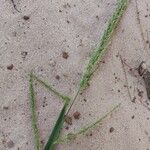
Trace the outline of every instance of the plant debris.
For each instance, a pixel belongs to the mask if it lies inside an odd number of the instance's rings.
[[[81,112],[76,111],[73,115],[74,119],[78,119],[77,120],[79,119],[81,114],[79,113]]]
[[[67,52],[63,52],[62,55],[62,56],[64,59],[68,59],[69,56]]]
[[[65,117],[65,121],[68,125],[72,125],[72,118],[70,116],[66,115]]]
[[[145,84],[146,89],[148,98],[150,99],[150,72],[147,72],[147,73],[143,75],[143,77]]]
[[[138,69],[139,75],[143,77],[145,84],[146,89],[148,98],[150,99],[150,64],[147,63],[149,62],[142,61]],[[139,90],[138,88],[138,95],[139,97],[143,97],[143,93],[145,92]]]
[[[8,110],[10,108],[8,106],[4,106],[3,108],[4,110]]]
[[[138,91],[138,96],[142,98],[143,97],[143,93],[145,92],[139,90],[140,89],[137,89]]]
[[[11,139],[7,144],[8,148],[13,148],[14,147],[14,143]]]
[[[8,70],[12,70],[14,66],[15,65],[11,64],[7,66],[7,68]]]
[[[135,103],[136,99],[136,97],[134,96],[131,102]]]
[[[29,52],[23,51],[21,53],[23,59],[25,59],[28,53]]]
[[[14,8],[17,12],[20,12],[17,8],[15,3],[14,0],[11,0],[12,3]]]

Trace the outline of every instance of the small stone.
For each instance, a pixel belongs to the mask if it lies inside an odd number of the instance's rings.
[[[39,141],[42,143],[40,144],[44,144],[44,140]]]
[[[7,144],[8,148],[13,148],[14,146],[14,142],[10,140]]]
[[[21,54],[24,59],[27,55],[29,53],[25,51],[24,51],[22,51]]]
[[[24,21],[25,20],[29,20],[31,18],[28,16],[23,16]]]
[[[88,100],[84,99],[83,98],[84,102],[88,102],[86,101]]]
[[[73,116],[75,119],[79,119],[81,114],[77,111],[73,114]]]
[[[55,67],[56,66],[56,62],[55,61],[51,59],[49,62],[49,64],[51,67]]]
[[[144,91],[140,91],[138,88],[138,96],[142,98],[143,96]]]
[[[68,19],[67,21],[68,25],[70,22]]]
[[[65,122],[70,125],[72,125],[72,118],[69,116],[65,116]]]
[[[2,139],[2,144],[6,144],[6,139]]]
[[[65,127],[66,130],[70,130],[69,129],[68,125],[67,127]]]
[[[8,70],[12,70],[14,66],[13,64],[9,65],[7,67]]]
[[[98,19],[99,21],[99,16],[97,14],[96,19]]]
[[[135,95],[132,100],[133,103],[135,103],[136,99]]]
[[[136,117],[134,115],[130,118],[134,119]]]
[[[110,131],[111,134],[114,130],[114,128],[112,126],[109,131]]]
[[[60,76],[58,75],[57,74],[55,78],[58,80],[60,79]]]
[[[3,108],[4,110],[8,110],[9,107],[8,106],[4,106]]]
[[[69,56],[67,52],[63,52],[62,55],[63,58],[66,59],[69,57]]]

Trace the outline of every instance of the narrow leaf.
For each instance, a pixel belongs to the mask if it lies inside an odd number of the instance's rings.
[[[33,85],[33,77],[31,72],[30,77],[30,81],[29,79],[30,85],[29,89],[30,95],[30,104],[32,115],[32,127],[34,134],[35,148],[35,150],[41,150],[41,146],[40,141],[39,131],[37,123],[36,107],[36,102],[35,93]]]
[[[60,98],[65,102],[69,103],[70,99],[69,97],[58,92],[50,85],[48,84],[44,81],[43,81],[36,76],[34,75],[33,74],[33,78],[37,81],[47,89],[52,92]]]
[[[66,109],[68,105],[69,104],[65,103],[61,111],[57,121],[54,127],[47,143],[44,149],[45,150],[54,150],[55,146],[55,143],[54,143],[59,137],[60,136],[60,132],[62,128],[64,122],[65,112],[66,114]]]
[[[121,104],[121,103],[116,106],[102,117],[93,123],[89,125],[84,127],[76,133],[70,133],[65,136],[66,137],[60,138],[54,142],[56,143],[54,144],[62,143],[72,140],[73,140],[79,135],[83,134],[93,128],[97,125],[101,123],[105,118],[112,114],[112,112],[116,110]]]
[[[112,109],[102,117],[95,122],[90,125],[88,125],[88,126],[81,129],[77,134],[83,134],[84,133],[90,129],[94,127],[98,124],[100,123],[107,117],[111,114],[112,114],[112,112],[116,110],[121,104],[122,103],[119,104]]]

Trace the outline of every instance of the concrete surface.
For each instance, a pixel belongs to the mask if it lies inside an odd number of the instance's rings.
[[[30,110],[28,94],[28,87],[29,85],[27,75],[33,69],[36,75],[52,84],[57,90],[74,97],[77,90],[80,79],[91,53],[99,41],[110,17],[116,6],[116,0],[111,0],[107,1],[101,0],[54,0],[14,0],[17,7],[21,12],[20,14],[14,9],[11,0],[0,0],[0,98],[0,150],[34,150],[34,144],[31,126]],[[142,60],[148,60],[150,51],[150,0],[132,0],[114,36],[108,52],[105,56],[104,61],[97,71],[96,71],[88,89],[80,96],[79,96],[72,109],[70,115],[77,111],[81,112],[81,118],[78,120],[73,120],[73,124],[69,126],[69,130],[64,129],[63,134],[67,132],[76,131],[80,128],[102,116],[118,103],[122,103],[121,107],[113,113],[113,115],[104,120],[102,125],[98,125],[95,129],[88,131],[86,135],[80,136],[74,141],[57,146],[58,150],[150,150],[150,116],[149,105],[143,80],[138,74],[136,70]],[[38,84],[36,85],[37,97],[37,103],[39,118],[39,124],[42,143],[45,143],[62,107],[61,101]],[[121,55],[126,64],[122,66],[118,53]],[[67,52],[69,56],[66,60],[62,56],[62,52]],[[110,133],[110,127],[114,127],[114,131]],[[26,20],[22,17],[29,16]],[[58,74],[60,79],[55,79]],[[64,128],[68,126],[66,123]]]

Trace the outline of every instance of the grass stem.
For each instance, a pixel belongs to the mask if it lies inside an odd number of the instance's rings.
[[[32,114],[31,119],[32,117],[32,127],[34,134],[35,148],[35,150],[42,150],[41,147],[39,132],[38,126],[37,123],[36,107],[36,102],[35,93],[33,85],[33,75],[31,72],[30,77],[30,81],[29,79],[30,85],[29,89],[30,93],[30,105]]]

